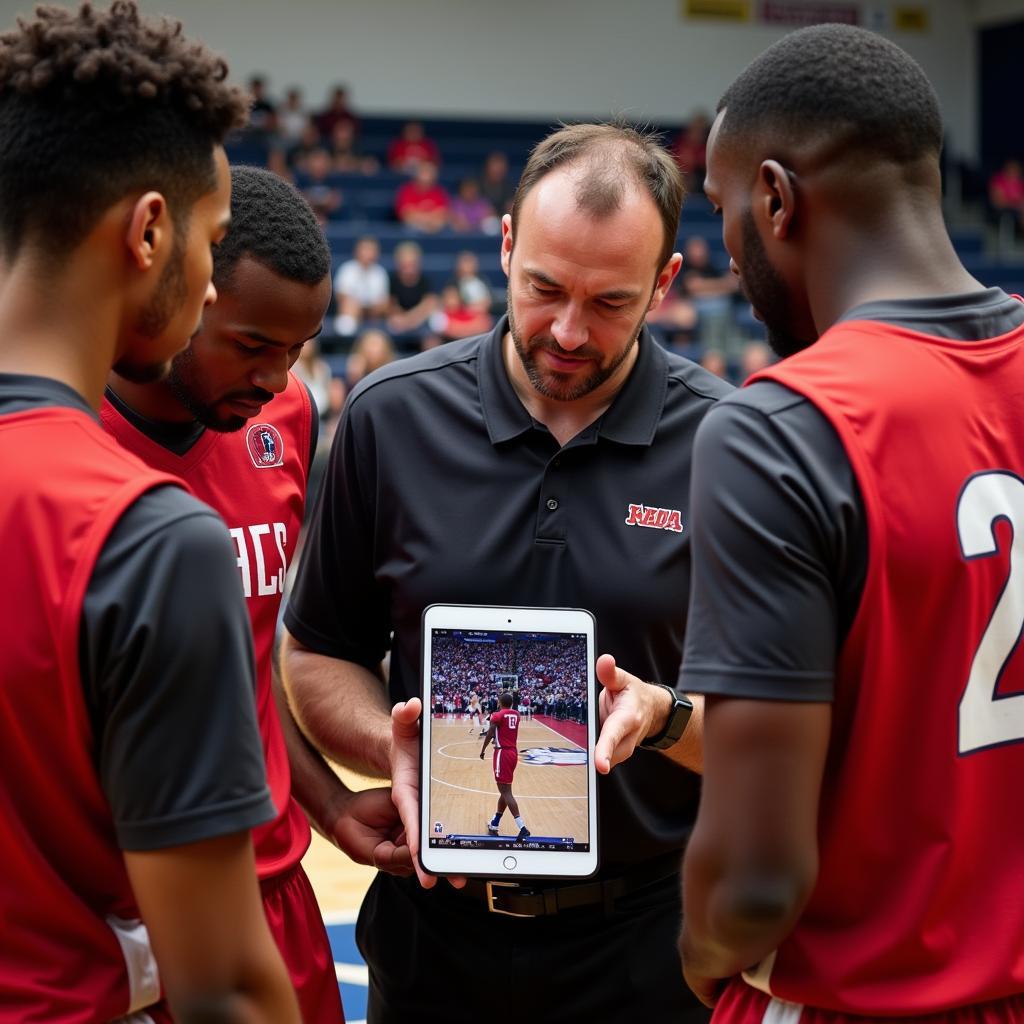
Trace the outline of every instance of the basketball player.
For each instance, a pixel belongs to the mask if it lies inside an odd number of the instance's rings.
[[[494,742],[493,761],[493,770],[499,794],[495,816],[488,823],[488,832],[498,835],[501,819],[506,809],[511,810],[515,823],[519,830],[516,841],[523,842],[530,836],[512,791],[513,780],[518,761],[518,729],[520,717],[517,711],[513,710],[511,693],[504,691],[499,695],[499,710],[492,714],[480,754],[482,760],[489,743]]]
[[[479,730],[477,735],[484,735],[485,731],[483,723],[483,713],[479,697],[475,692],[470,692],[469,717],[471,723],[470,734],[474,732],[475,729]],[[473,724],[475,718],[476,725]]]
[[[796,32],[771,47],[748,67],[722,98],[708,147],[706,193],[723,217],[723,237],[742,285],[783,361],[711,411],[697,433],[692,480],[694,582],[682,679],[707,695],[704,791],[685,862],[683,954],[687,979],[724,1024],[823,1024],[896,1018],[922,1023],[1024,1021],[1024,901],[1020,900],[1024,825],[1018,789],[1024,773],[1024,665],[1016,648],[1024,620],[1024,582],[1017,555],[1024,525],[1024,447],[1020,398],[1024,369],[1024,304],[973,279],[961,265],[943,223],[940,182],[941,117],[935,93],[918,65],[895,45],[862,29],[831,25]]]
[[[330,297],[330,253],[312,211],[300,193],[269,171],[238,166],[232,170],[231,229],[214,253],[213,279],[219,295],[187,349],[175,357],[166,380],[141,384],[113,373],[101,411],[101,423],[119,442],[154,468],[184,478],[194,493],[221,514],[233,539],[255,641],[258,714],[270,785],[279,816],[254,834],[257,867],[268,921],[291,973],[306,1024],[340,1021],[342,1013],[333,957],[316,901],[300,862],[310,843],[310,824],[294,796],[298,796],[321,832],[359,862],[390,865],[394,847],[373,825],[396,821],[387,789],[352,795],[302,738],[287,709],[274,666],[274,637],[285,577],[303,519],[307,474],[316,446],[318,417],[306,387],[289,371],[307,340],[318,334]]]
[[[299,1021],[298,1006],[260,905],[249,830],[274,818],[255,719],[251,641],[228,535],[219,519],[171,476],[150,469],[104,434],[95,418],[112,365],[127,380],[155,379],[196,329],[204,306],[213,300],[210,250],[226,232],[231,194],[222,137],[245,119],[241,92],[224,84],[226,66],[201,45],[182,37],[180,24],[141,18],[134,3],[117,2],[109,10],[44,8],[0,36],[0,442],[0,534],[5,562],[0,604],[5,646],[0,668],[0,863],[0,986],[3,1020],[170,1022],[204,1020]]]

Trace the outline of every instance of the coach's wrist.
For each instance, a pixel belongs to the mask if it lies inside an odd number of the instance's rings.
[[[645,683],[645,693],[649,710],[649,718],[646,730],[643,735],[645,740],[664,732],[673,707],[673,700],[668,690],[663,685],[652,683]]]

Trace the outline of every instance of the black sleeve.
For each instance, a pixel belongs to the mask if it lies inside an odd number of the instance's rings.
[[[372,454],[375,449],[372,423],[361,412],[361,402],[350,399],[342,413],[332,445],[329,462],[313,514],[294,585],[285,612],[284,622],[295,639],[315,652],[375,669],[388,649],[391,629],[387,595],[376,579],[374,562],[376,485]]]
[[[686,691],[759,699],[832,700],[836,655],[856,612],[866,572],[867,535],[863,505],[853,472],[837,433],[812,404],[778,384],[758,383],[717,404],[704,418],[695,439],[691,493],[692,582],[685,650],[679,685]]]
[[[85,595],[80,631],[80,661],[84,688],[94,727],[98,773],[113,814],[119,844],[126,850],[158,849],[234,833],[273,819],[276,813],[267,786],[254,700],[254,658],[250,626],[228,531],[213,511],[175,486],[146,493],[120,518],[101,552]]]
[[[309,459],[307,470],[307,479],[311,473],[317,450],[320,428],[320,416],[316,401],[308,384],[303,381],[309,402],[310,412],[310,436]]]

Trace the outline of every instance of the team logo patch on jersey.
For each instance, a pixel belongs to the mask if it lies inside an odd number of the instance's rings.
[[[558,766],[583,765],[587,764],[587,752],[579,748],[531,747],[520,752],[520,760],[528,764],[537,765],[554,765]]]
[[[678,533],[684,532],[679,510],[663,508],[647,507],[641,504],[632,504],[628,504],[628,514],[625,520],[625,525],[667,530]]]
[[[277,428],[267,423],[258,423],[250,426],[247,431],[246,438],[247,448],[254,465],[258,468],[271,468],[283,465],[284,446],[282,437]]]

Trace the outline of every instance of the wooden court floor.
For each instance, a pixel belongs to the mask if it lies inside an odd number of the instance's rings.
[[[533,836],[571,838],[578,842],[588,842],[586,753],[583,748],[548,726],[524,716],[519,725],[519,759],[511,788],[527,827]],[[458,715],[432,720],[430,819],[443,834],[487,835],[487,822],[495,812],[498,794],[493,772],[492,749],[489,745],[483,760],[479,757],[483,739],[474,725]],[[511,838],[519,831],[508,811],[502,817],[499,835]]]
[[[525,717],[520,727],[520,758],[512,787],[528,828],[534,836],[571,837],[582,843],[587,841],[586,763],[560,764],[553,762],[584,758],[583,747],[545,725]],[[441,718],[432,721],[433,752],[431,763],[434,793],[431,804],[431,819],[442,822],[445,831],[485,836],[487,819],[494,813],[498,793],[493,777],[491,747],[482,761],[478,756],[483,739],[475,727],[457,715],[454,719]],[[355,913],[374,875],[374,868],[356,864],[316,833],[303,863],[325,916]],[[336,769],[350,788],[359,790],[387,783],[351,773],[348,769]],[[517,830],[509,812],[504,813],[500,833],[511,837]],[[556,754],[550,751],[575,751],[575,755]]]

